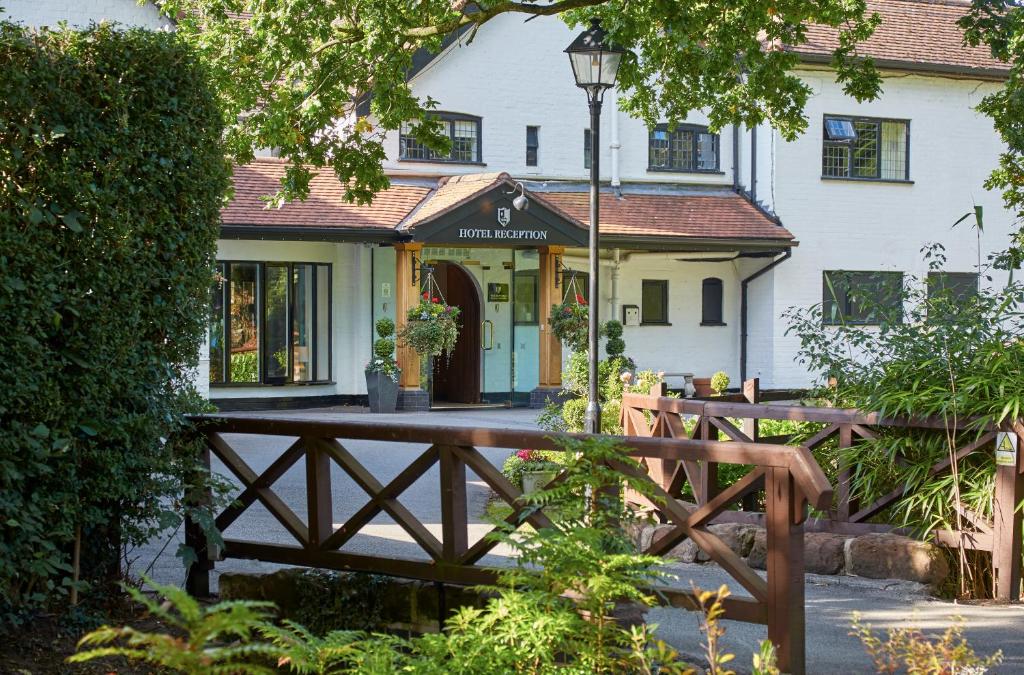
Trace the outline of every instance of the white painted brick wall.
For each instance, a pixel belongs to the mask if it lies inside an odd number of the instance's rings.
[[[975,233],[966,223],[952,230],[952,224],[976,203],[984,206],[986,228],[981,243],[983,261],[990,251],[1005,247],[1014,220],[1011,213],[1002,208],[1000,195],[984,190],[983,182],[996,163],[1001,144],[988,119],[973,110],[985,94],[994,90],[996,85],[948,78],[911,76],[886,78],[881,99],[861,104],[846,97],[826,73],[809,71],[805,76],[815,91],[805,111],[810,121],[808,133],[790,144],[764,129],[758,135],[776,140],[776,211],[800,243],[792,259],[779,266],[774,275],[774,324],[772,335],[773,386],[796,386],[808,384],[812,377],[794,361],[799,340],[784,335],[786,327],[780,312],[793,305],[806,306],[822,301],[822,271],[832,269],[901,271],[922,277],[928,271],[919,251],[927,241],[945,244],[949,272],[974,272],[978,252]],[[822,115],[829,113],[910,119],[910,177],[914,184],[821,180]]]
[[[134,0],[3,0],[0,15],[7,19],[35,27],[49,26],[54,27],[63,20],[73,27],[83,27],[93,22],[107,21],[119,23],[128,26],[137,26],[155,29],[172,26],[171,22],[161,15],[155,6],[150,3],[141,6]]]

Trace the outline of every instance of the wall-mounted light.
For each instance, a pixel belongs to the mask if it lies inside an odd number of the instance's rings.
[[[529,200],[525,195],[525,187],[521,182],[517,182],[511,191],[506,192],[506,194],[514,194],[518,190],[520,191],[520,195],[514,198],[512,202],[514,208],[519,211],[526,211],[529,207]]]

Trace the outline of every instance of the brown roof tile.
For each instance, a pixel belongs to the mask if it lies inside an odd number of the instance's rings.
[[[994,59],[987,47],[968,47],[963,44],[963,32],[955,23],[966,14],[969,4],[953,0],[867,0],[867,13],[877,12],[882,21],[871,37],[858,45],[857,52],[861,56],[874,58],[880,65],[903,66],[923,70],[950,70],[1008,71],[1008,64]],[[829,57],[838,44],[838,32],[835,28],[819,25],[810,25],[807,31],[807,43],[792,48],[794,52],[815,57]]]
[[[602,193],[600,197],[600,212],[601,234],[608,234],[645,237],[768,239],[793,240],[793,234],[770,219],[745,199],[735,194],[701,195],[670,195],[626,194],[619,198],[611,194]],[[585,224],[589,224],[589,194],[582,192],[552,192],[543,194],[544,199]]]
[[[251,225],[394,229],[430,191],[429,187],[396,184],[377,194],[372,204],[361,206],[344,201],[342,185],[331,170],[327,169],[318,172],[312,180],[308,200],[289,203],[280,208],[270,208],[259,198],[275,193],[280,187],[279,181],[288,162],[272,158],[259,158],[247,165],[234,167],[234,196],[230,203],[222,209],[222,223],[226,225]]]

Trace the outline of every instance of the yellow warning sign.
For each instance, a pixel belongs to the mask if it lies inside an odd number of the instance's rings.
[[[996,465],[1003,465],[1016,466],[1017,460],[1017,438],[1016,434],[1001,432],[997,435],[996,446]]]

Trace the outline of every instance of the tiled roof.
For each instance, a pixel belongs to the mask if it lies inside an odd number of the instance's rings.
[[[882,21],[871,37],[857,46],[858,55],[875,59],[880,65],[900,66],[922,70],[951,70],[1008,71],[1008,65],[993,58],[987,46],[970,47],[963,44],[963,32],[955,23],[967,13],[970,4],[953,0],[867,0],[867,15],[877,11]],[[813,57],[828,58],[838,45],[837,30],[828,26],[812,25],[807,28],[807,43],[792,48],[795,52]]]
[[[279,181],[287,165],[285,161],[272,158],[257,158],[253,163],[234,167],[233,179],[235,190],[234,198],[222,211],[222,223],[226,225],[250,225],[394,229],[431,190],[426,186],[396,184],[377,194],[371,205],[360,206],[343,200],[344,188],[330,168],[318,172],[312,180],[308,200],[290,202],[280,208],[270,208],[259,198],[275,193],[280,187]]]
[[[625,194],[621,197],[602,192],[599,200],[601,233],[605,234],[644,237],[759,239],[793,240],[793,235],[783,227],[777,224],[738,194],[728,193],[709,195],[677,195]],[[589,221],[589,194],[582,192],[552,192],[543,194],[544,199],[587,225]]]

